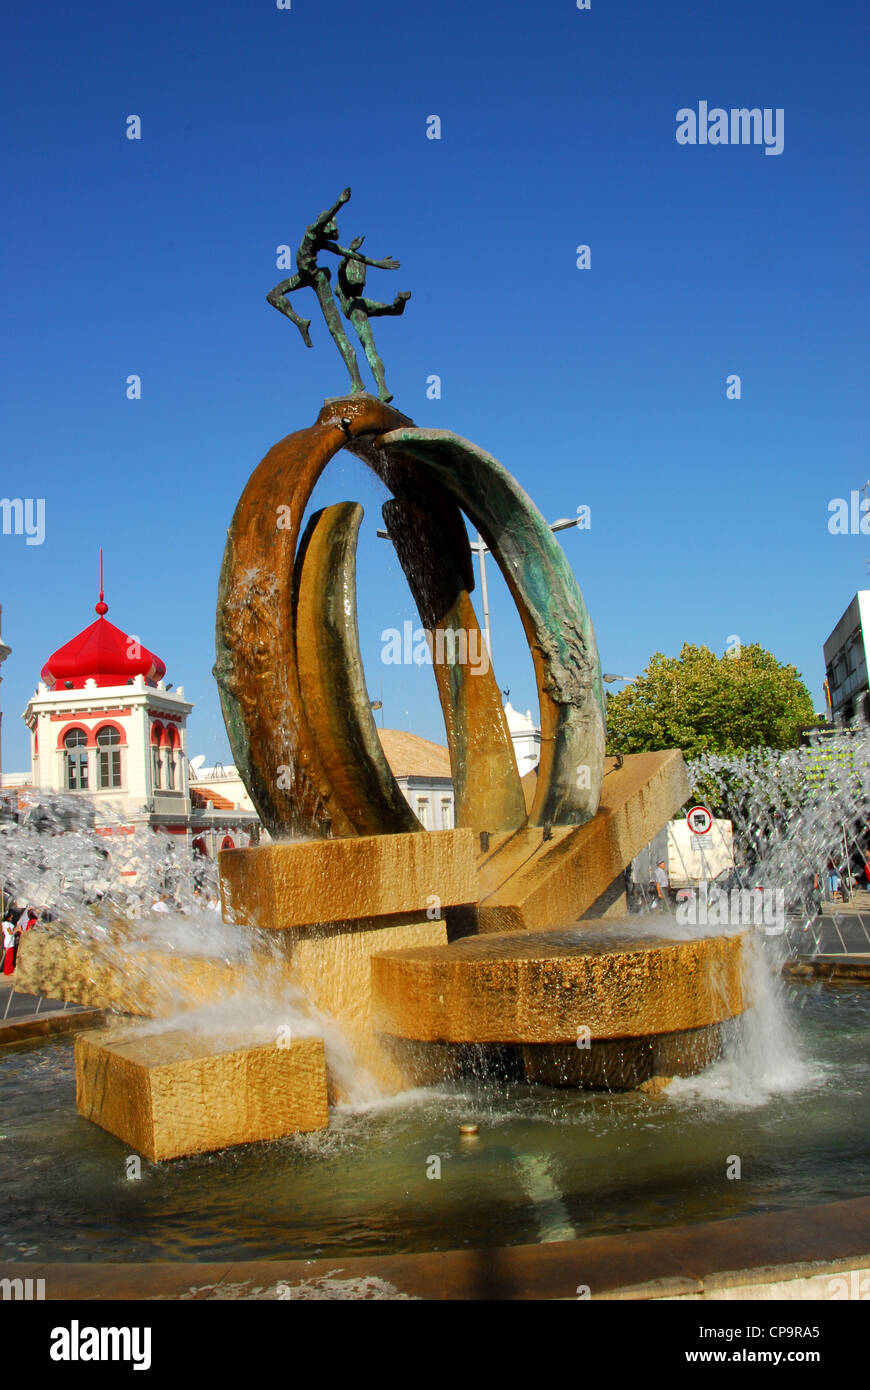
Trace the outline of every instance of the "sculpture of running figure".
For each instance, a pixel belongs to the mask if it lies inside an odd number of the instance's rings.
[[[411,297],[410,292],[399,292],[390,305],[367,298],[363,295],[366,279],[366,266],[374,263],[356,255],[365,238],[360,236],[351,241],[349,250],[340,263],[336,291],[338,299],[346,318],[352,323],[363,347],[378,388],[379,400],[389,403],[393,398],[386,388],[383,365],[375,346],[369,318],[377,316],[397,316],[403,313],[407,300]]]
[[[296,255],[297,273],[277,285],[267,295],[268,301],[296,325],[306,345],[311,348],[310,321],[296,315],[287,296],[299,288],[310,287],[315,291],[328,329],[338,348],[350,375],[352,395],[366,392],[355,353],[344,329],[330,286],[331,270],[316,263],[319,252],[326,250],[342,258],[339,274],[339,293],[346,314],[356,329],[377,382],[379,399],[386,402],[393,398],[386,390],[383,366],[377,354],[367,320],[368,314],[400,314],[411,293],[399,294],[391,306],[361,298],[357,292],[365,285],[365,267],[396,270],[400,263],[390,256],[378,261],[367,258],[358,251],[363,239],[357,237],[348,249],[337,243],[338,231],[335,215],[351,196],[351,188],[346,188],[333,206],[320,214],[314,223],[307,227]]]

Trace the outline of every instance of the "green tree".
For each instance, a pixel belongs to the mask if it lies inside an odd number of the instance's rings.
[[[783,749],[798,746],[800,726],[816,722],[811,697],[795,666],[782,664],[756,643],[718,657],[708,648],[685,644],[678,658],[655,653],[642,676],[608,700],[608,753],[628,753],[680,747],[688,759],[706,753],[732,753],[760,747]]]

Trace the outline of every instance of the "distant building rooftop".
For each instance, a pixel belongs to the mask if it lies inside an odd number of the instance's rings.
[[[229,799],[211,788],[192,784],[190,788],[192,806],[202,808],[210,804],[214,809],[231,810],[235,809],[234,803]]]
[[[378,735],[387,760],[395,777],[451,778],[450,758],[446,747],[410,733],[387,729],[378,729]]]

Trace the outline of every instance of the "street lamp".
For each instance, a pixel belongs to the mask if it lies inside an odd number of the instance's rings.
[[[638,678],[635,676],[626,676],[610,673],[605,673],[602,678],[606,683],[623,682],[630,682]]]
[[[471,551],[477,554],[479,561],[481,588],[481,596],[484,624],[484,632],[490,663],[492,663],[492,643],[485,556],[490,551],[479,532],[476,540],[469,542]],[[549,524],[549,528],[553,533],[578,526],[581,518],[578,516],[573,518],[561,518]],[[379,528],[376,533],[379,538],[389,539],[388,531]],[[613,679],[630,679],[618,677]]]

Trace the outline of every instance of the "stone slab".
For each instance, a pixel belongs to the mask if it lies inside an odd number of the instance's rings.
[[[333,1099],[345,1100],[370,1078],[373,1093],[389,1094],[442,1079],[454,1072],[458,1061],[447,1049],[432,1051],[383,1034],[379,1013],[373,1001],[371,985],[371,957],[391,948],[422,949],[447,945],[446,925],[443,919],[430,920],[422,913],[419,920],[377,919],[321,928],[307,933],[288,933],[285,946],[290,977],[319,1011],[339,1021],[343,1038],[352,1055],[352,1076],[342,1076],[335,1065],[330,1069],[330,1092]]]
[[[590,1039],[634,1038],[706,1027],[740,1013],[744,1007],[742,983],[742,935],[720,936],[677,941],[649,936],[632,936],[630,927],[598,929],[583,925],[561,931],[516,933],[461,938],[448,946],[386,952],[372,958],[372,988],[383,1029],[404,1038],[457,1043],[575,1043],[580,1028],[588,1028]]]
[[[475,867],[475,836],[470,828],[394,835],[380,835],[341,839],[298,841],[222,851],[219,857],[225,919],[273,930],[425,911],[437,900],[439,908],[477,902],[479,892]]]
[[[721,1050],[721,1032],[719,1024],[715,1024],[682,1032],[606,1041],[592,1042],[588,1048],[564,1044],[530,1044],[522,1047],[524,1075],[527,1081],[555,1087],[574,1087],[612,1091],[636,1089],[650,1086],[653,1078],[659,1078],[658,1087],[652,1087],[653,1095],[666,1083],[663,1078],[690,1075],[702,1070],[719,1057]]]
[[[120,1027],[78,1034],[75,1044],[77,1111],[154,1162],[328,1127],[327,1085],[323,1039],[306,1038],[279,1045],[275,1035],[254,1042],[249,1034],[202,1035],[180,1030],[152,1033]]]
[[[16,988],[94,1008],[145,1017],[171,1016],[179,1010],[232,997],[246,986],[245,967],[218,958],[185,956],[175,953],[132,950],[105,952],[98,943],[89,943],[56,934],[34,930],[23,935],[16,968]]]
[[[8,1021],[0,1022],[0,1047],[11,1045],[34,1038],[95,1028],[104,1020],[103,1010],[95,1008],[77,1010],[58,1010],[22,1015]]]
[[[528,828],[491,838],[489,851],[479,859],[480,901],[477,926],[481,933],[544,929],[576,922],[605,894],[626,866],[686,801],[690,792],[683,756],[678,750],[626,755],[621,764],[615,758],[607,758],[598,815],[581,827]]]

